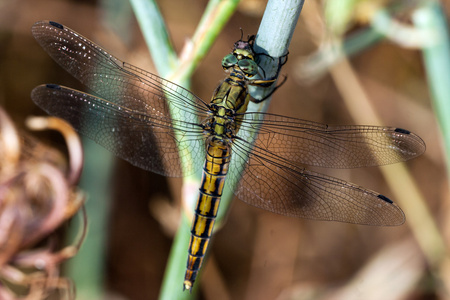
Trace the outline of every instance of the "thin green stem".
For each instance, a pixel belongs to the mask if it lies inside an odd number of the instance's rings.
[[[428,31],[429,42],[422,49],[425,66],[428,79],[428,84],[432,94],[432,99],[435,113],[437,116],[444,140],[447,160],[447,170],[450,170],[450,100],[450,86],[449,82],[450,76],[450,42],[448,26],[444,12],[440,3],[436,1],[428,1],[419,9],[413,14],[413,21],[418,28]]]
[[[434,110],[438,120],[444,141],[447,165],[447,173],[449,173],[450,167],[450,105],[449,101],[450,97],[450,37],[445,15],[441,4],[437,1],[426,1],[413,15],[413,21],[417,28],[429,32],[426,36],[425,43],[422,49],[425,67],[428,79],[428,84],[431,91]],[[446,256],[446,247],[444,239],[433,219],[431,217],[424,221],[424,217],[420,219],[420,225],[413,232],[416,236],[426,256],[431,268],[435,270],[441,266]]]
[[[115,159],[112,154],[99,146],[90,139],[83,137],[84,151],[85,155],[83,171],[79,184],[80,188],[89,195],[85,205],[89,223],[89,229],[82,247],[75,257],[71,259],[65,264],[64,269],[68,277],[72,279],[77,289],[77,299],[81,300],[96,299],[103,299],[105,292],[104,288],[105,278],[105,265],[107,248],[109,216],[110,212],[112,194],[111,189],[111,179],[113,175],[113,168]],[[106,0],[101,1],[103,21],[109,25],[110,20],[114,18],[114,28],[119,31],[121,36],[129,32],[128,21],[132,16],[126,2]],[[70,226],[67,241],[73,241],[75,236],[79,234],[79,226],[76,225],[80,220],[75,219]]]
[[[327,73],[330,67],[347,57],[357,54],[377,43],[385,37],[372,27],[365,27],[349,35],[345,40],[336,42],[336,39],[334,42],[330,39],[328,44],[321,46],[315,53],[310,55],[306,60],[299,65],[296,72],[298,78],[306,81],[315,79]]]
[[[111,194],[111,176],[114,163],[114,158],[112,154],[98,145],[94,142],[85,138],[83,141],[85,152],[85,157],[82,175],[79,186],[90,195],[85,204],[88,220],[89,230],[88,235],[84,241],[81,248],[75,257],[67,262],[66,267],[70,276],[74,281],[77,288],[77,299],[83,300],[94,299],[101,299],[104,295],[105,254],[108,236],[106,234],[109,221]],[[73,228],[68,239],[73,241],[79,230],[78,220],[73,220]]]
[[[181,82],[191,77],[193,73],[207,53],[237,7],[239,0],[211,0],[208,5],[196,30],[191,41],[184,48],[180,56],[180,67],[168,78],[177,82]]]
[[[182,215],[180,225],[176,235],[173,241],[172,247],[166,267],[166,271],[160,293],[159,299],[178,299],[182,300],[193,299],[193,295],[195,295],[197,290],[195,285],[192,295],[187,292],[183,292],[182,287],[187,257],[187,252],[190,236],[189,232],[190,226],[190,220],[183,213]]]
[[[170,40],[167,28],[155,0],[130,0],[133,9],[148,47],[153,59],[153,61],[158,72],[162,77],[166,77],[174,71],[177,68],[179,63],[178,58]]]

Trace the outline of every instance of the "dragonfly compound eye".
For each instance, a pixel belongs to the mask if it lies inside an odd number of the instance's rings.
[[[247,75],[252,76],[256,75],[258,70],[258,66],[256,62],[250,59],[242,59],[244,60],[239,60],[238,63],[239,68]]]
[[[229,68],[235,65],[238,61],[238,59],[232,54],[227,54],[222,60],[222,67],[225,69]]]

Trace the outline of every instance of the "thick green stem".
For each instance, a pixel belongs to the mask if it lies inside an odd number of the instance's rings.
[[[261,55],[260,67],[264,70],[266,77],[276,76],[280,61],[278,60],[288,53],[289,45],[303,5],[304,0],[293,0],[289,1],[271,0],[268,3],[255,40],[255,52],[269,55]],[[221,206],[216,223],[216,229],[220,228],[222,222],[231,204],[233,197],[233,191],[236,187],[230,188],[227,184],[221,202]],[[247,112],[266,112],[270,103],[270,99],[268,99],[258,104],[251,102],[248,107]],[[260,99],[272,91],[276,84],[270,88],[252,87],[248,88],[252,96]],[[245,166],[240,166],[242,172]]]

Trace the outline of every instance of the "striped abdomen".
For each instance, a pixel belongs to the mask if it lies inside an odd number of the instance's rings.
[[[191,289],[201,265],[209,243],[223,190],[230,160],[230,148],[227,142],[220,138],[212,136],[207,140],[206,147],[206,160],[203,169],[202,181],[194,217],[191,230],[191,235],[188,253],[187,269],[185,274],[184,289]]]

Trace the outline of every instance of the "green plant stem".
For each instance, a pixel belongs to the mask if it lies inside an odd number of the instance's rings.
[[[173,75],[168,78],[177,82],[182,82],[191,76],[209,50],[219,34],[222,30],[237,7],[239,0],[211,0],[208,5],[190,42],[183,50],[180,56],[180,66]]]
[[[100,299],[104,298],[105,266],[108,235],[108,226],[110,219],[111,201],[112,197],[111,190],[111,179],[113,175],[113,168],[115,159],[112,154],[87,138],[83,137],[84,153],[84,165],[79,187],[89,195],[85,205],[88,218],[88,233],[79,252],[65,264],[64,270],[68,277],[72,279],[77,289],[77,299],[81,300]],[[112,25],[108,23],[114,18],[114,29],[118,30],[122,39],[129,31],[128,21],[132,16],[128,3],[118,0],[101,1],[103,22]],[[79,233],[80,227],[76,224],[80,222],[76,217],[70,226],[67,240],[71,242]],[[125,38],[126,43],[130,41]]]
[[[100,299],[104,298],[105,255],[106,251],[108,226],[110,209],[111,193],[111,177],[113,166],[114,158],[112,154],[89,139],[83,139],[83,144],[85,151],[83,172],[79,184],[80,188],[88,193],[88,198],[85,204],[88,220],[88,234],[81,248],[75,257],[68,261],[66,267],[70,277],[74,280],[75,285],[77,288],[77,299],[81,300]],[[78,219],[74,219],[71,227],[75,229],[70,232],[68,240],[73,241],[80,228]]]
[[[166,271],[161,288],[159,299],[178,299],[182,300],[187,299],[192,299],[196,294],[196,288],[195,284],[192,294],[188,292],[183,292],[182,286],[184,279],[184,275],[187,257],[187,253],[190,237],[189,231],[190,227],[190,220],[182,212],[179,228],[173,242],[171,250],[166,267]],[[180,229],[184,228],[184,230]]]
[[[279,65],[279,59],[287,54],[294,30],[304,2],[304,0],[293,0],[289,1],[269,0],[255,40],[255,51],[258,53],[264,53],[269,56],[262,55],[259,64],[262,69],[264,69],[266,77],[276,76]],[[226,184],[217,218],[215,230],[220,228],[233,199],[233,194],[236,187],[231,187]],[[250,102],[248,106],[247,112],[266,112],[270,103],[270,98],[258,104]],[[249,87],[249,90],[252,96],[261,99],[270,93],[276,85],[275,83],[271,88]],[[245,165],[241,165],[239,174],[243,172]],[[253,139],[257,138],[254,135]]]
[[[357,54],[377,43],[385,37],[372,27],[366,27],[355,32],[350,35],[341,42],[335,42],[334,44],[330,41],[329,45],[320,47],[315,53],[310,55],[304,62],[298,63],[298,66],[296,74],[297,77],[303,80],[310,80],[325,75],[331,66],[337,63],[344,58],[350,56]]]
[[[433,107],[438,120],[444,141],[447,165],[447,173],[450,169],[450,86],[449,82],[450,78],[450,42],[448,26],[441,4],[437,1],[427,1],[413,15],[413,20],[417,28],[429,31],[427,36],[431,39],[423,46],[422,50],[424,62],[428,79],[428,84],[431,91]]]
[[[271,77],[276,75],[279,66],[279,62],[278,58],[281,58],[288,54],[289,46],[301,11],[303,6],[304,0],[291,0],[287,1],[275,0],[269,0],[255,40],[255,52],[267,54],[269,56],[261,55],[259,65],[265,72],[266,77]],[[256,105],[253,101],[249,105],[248,112],[266,112],[270,103],[270,99]],[[271,88],[251,88],[250,92],[253,97],[261,98],[269,94],[275,86],[274,84]]]
[[[179,63],[177,55],[173,47],[169,36],[168,31],[162,16],[156,3],[154,0],[130,0],[133,9],[150,52],[154,63],[159,75],[165,78],[177,68]]]

